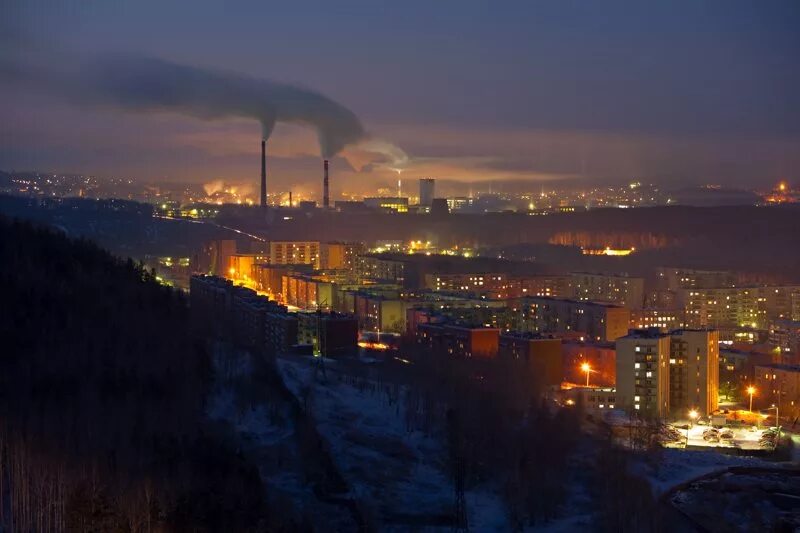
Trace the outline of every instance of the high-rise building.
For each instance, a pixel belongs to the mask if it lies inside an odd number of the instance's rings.
[[[714,330],[694,330],[684,329],[671,332],[670,337],[669,375],[670,407],[671,415],[675,417],[685,416],[690,410],[696,410],[702,415],[709,415],[718,408],[719,386],[719,332]]]
[[[665,333],[656,328],[632,329],[627,336],[616,340],[616,372],[617,406],[650,417],[667,418],[686,418],[690,410],[696,410],[702,415],[709,415],[718,408],[719,386],[719,332],[714,330],[702,330],[682,329]]]
[[[671,341],[669,334],[663,333],[655,328],[644,330],[631,330],[627,335],[616,340],[616,406],[638,413],[645,417],[665,418],[669,415],[670,399],[669,383],[670,373],[669,362]]]
[[[435,179],[431,178],[421,178],[419,181],[419,204],[422,206],[431,207],[435,194]]]

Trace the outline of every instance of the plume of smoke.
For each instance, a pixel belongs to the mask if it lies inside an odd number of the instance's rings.
[[[10,81],[27,84],[38,90],[50,91],[87,105],[104,105],[129,110],[151,112],[172,112],[209,120],[237,117],[251,118],[260,122],[264,140],[270,137],[277,122],[291,123],[314,128],[317,133],[321,156],[329,159],[338,154],[346,147],[351,147],[361,154],[347,159],[358,160],[360,168],[373,163],[392,168],[405,165],[409,159],[402,150],[389,142],[373,138],[367,134],[357,116],[350,110],[320,93],[292,85],[254,78],[230,72],[183,65],[155,58],[130,55],[107,55],[75,67],[69,59],[44,61],[36,57],[23,61],[10,61],[0,56],[0,73],[6,82]]]
[[[171,111],[205,119],[232,117],[249,117],[261,122],[263,139],[269,138],[277,121],[306,125],[317,129],[321,155],[326,158],[333,157],[346,146],[364,139],[366,134],[360,121],[352,111],[319,93],[299,87],[231,73],[181,65],[159,59],[130,56],[111,56],[89,64],[79,78],[89,83],[89,93],[84,96],[100,102],[128,109],[148,111]]]
[[[211,196],[215,193],[224,189],[225,185],[224,181],[220,179],[208,182],[203,185],[204,190],[207,196]]]
[[[358,143],[347,147],[343,154],[353,168],[359,171],[376,166],[396,170],[404,169],[410,162],[409,156],[398,146],[390,142],[375,137],[366,138]]]

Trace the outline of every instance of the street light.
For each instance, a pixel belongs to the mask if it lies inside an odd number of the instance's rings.
[[[581,366],[581,370],[586,373],[586,387],[589,387],[589,377],[592,370],[590,365],[588,364],[590,363],[583,363]]]
[[[768,411],[774,409],[776,412],[776,422],[775,424],[778,429],[778,435],[780,432],[779,409],[779,406],[775,404],[772,404],[770,408],[765,409]]]
[[[747,393],[749,394],[750,400],[749,406],[749,410],[752,414],[752,408],[753,396],[756,392],[756,391],[755,387],[751,386],[750,385],[747,389]]]
[[[698,412],[694,409],[691,409],[688,414],[690,419],[690,423],[688,428],[687,426],[686,441],[686,445],[688,448],[689,434],[690,430],[693,426],[694,420],[699,416]]]

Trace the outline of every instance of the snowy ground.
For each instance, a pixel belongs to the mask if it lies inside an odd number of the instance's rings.
[[[710,530],[729,531],[756,531],[783,530],[790,531],[800,529],[800,476],[789,473],[754,472],[741,474],[724,473],[718,476],[695,483],[673,495],[671,502],[702,526]]]
[[[242,392],[263,387],[261,383],[253,385],[253,361],[249,353],[218,344],[214,348],[213,362],[216,374],[215,386],[208,403],[207,414],[211,420],[228,423],[238,435],[243,449],[255,462],[272,498],[284,496],[295,505],[295,511],[306,514],[320,531],[330,527],[334,529],[349,529],[355,527],[351,515],[340,507],[319,501],[308,484],[303,472],[302,459],[297,452],[294,424],[288,406],[276,400],[267,401],[264,396]]]
[[[441,436],[406,430],[403,393],[398,395],[391,392],[391,386],[363,380],[352,384],[344,371],[340,372],[337,361],[326,360],[324,377],[316,365],[320,361],[310,357],[287,357],[278,359],[278,366],[287,386],[310,411],[316,421],[318,430],[327,441],[334,461],[352,489],[354,497],[366,502],[368,507],[380,517],[380,522],[388,526],[387,530],[450,528],[448,521],[453,514],[454,492],[444,466],[444,450]],[[477,531],[502,531],[508,528],[503,504],[493,491],[471,491],[465,495],[470,528]]]
[[[732,466],[750,466],[754,467],[765,466],[773,467],[776,465],[757,458],[726,455],[709,450],[705,451],[670,449],[664,449],[662,460],[656,469],[642,462],[636,465],[636,471],[649,480],[656,494],[662,494],[677,486],[711,473],[723,471]]]

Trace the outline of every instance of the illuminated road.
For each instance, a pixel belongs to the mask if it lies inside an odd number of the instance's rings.
[[[199,224],[206,224],[211,225],[230,231],[237,233],[261,242],[268,242],[263,238],[243,231],[239,229],[219,224],[215,222],[204,220],[197,220],[178,217],[173,217],[153,214],[153,217],[168,220],[189,222]]]

